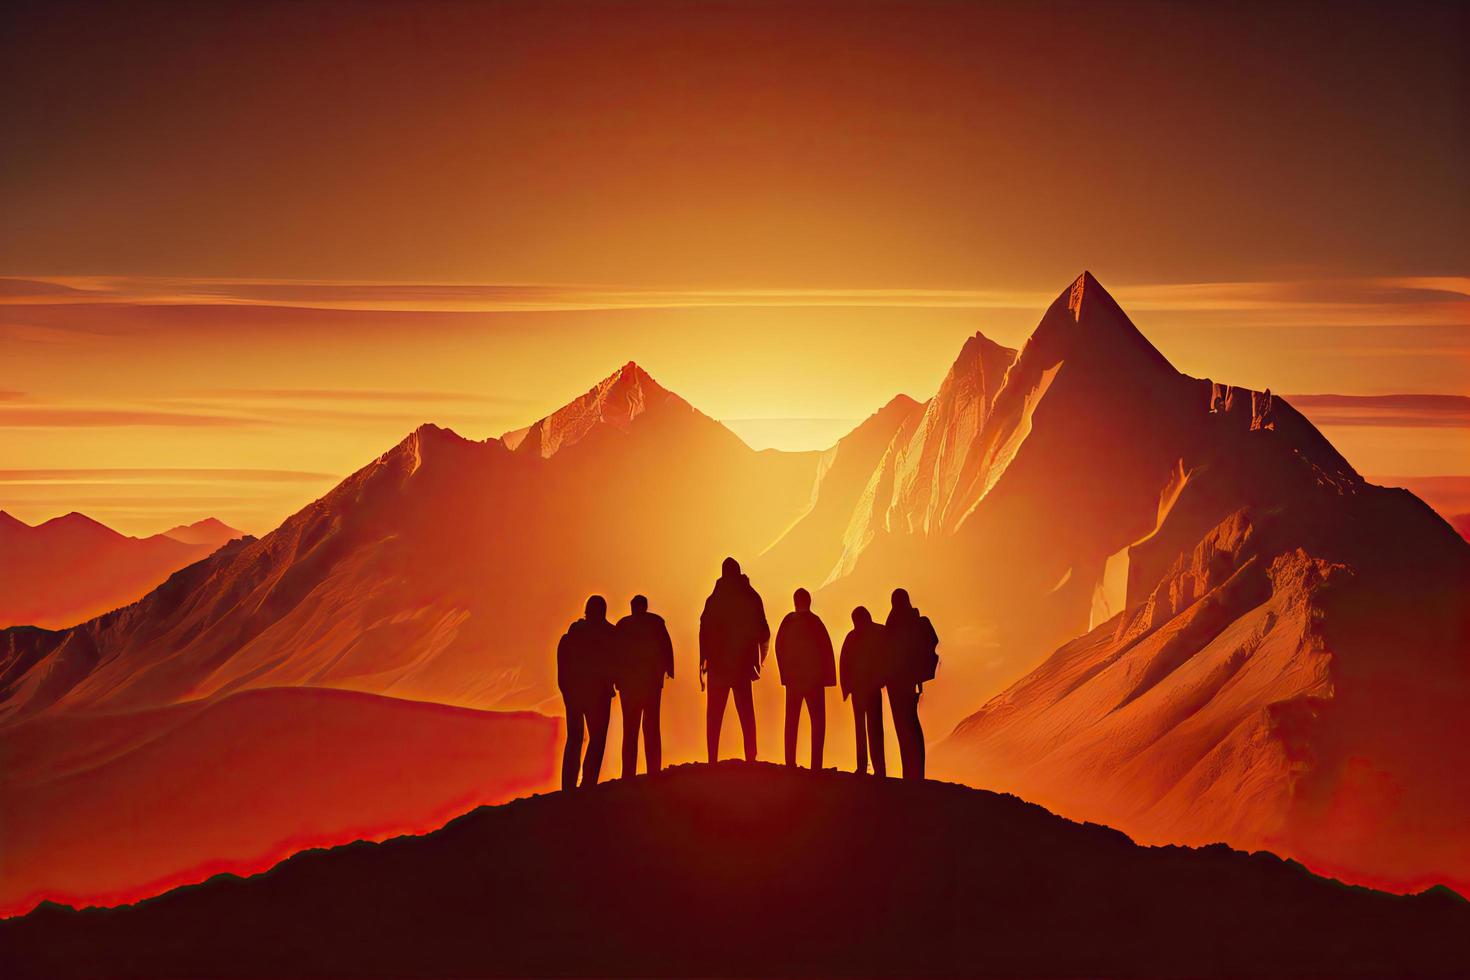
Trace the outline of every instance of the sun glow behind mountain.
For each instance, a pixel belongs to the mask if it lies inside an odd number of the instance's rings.
[[[931,396],[959,343],[978,329],[1005,345],[1020,344],[1058,284],[1091,267],[1179,369],[1288,393],[1470,395],[1466,156],[1463,14],[1450,7],[1262,8],[1246,19],[1219,8],[1124,6],[1101,18],[1093,4],[615,4],[376,5],[350,13],[336,4],[214,5],[208,16],[183,17],[169,4],[98,10],[61,3],[11,5],[0,41],[0,104],[18,132],[0,187],[0,351],[1,506],[32,524],[75,509],[139,536],[210,515],[259,534],[425,420],[482,439],[532,423],[630,359],[756,446],[819,450],[896,393]],[[1338,425],[1333,435],[1365,473],[1470,475],[1470,440],[1410,412],[1389,424]]]

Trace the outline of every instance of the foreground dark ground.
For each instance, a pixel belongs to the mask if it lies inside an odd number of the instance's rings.
[[[1470,904],[1445,890],[1401,898],[1341,885],[1268,855],[1249,856],[1226,849],[1141,848],[1108,828],[1071,823],[1014,798],[942,783],[913,784],[756,764],[679,766],[661,776],[479,809],[429,836],[307,852],[254,879],[222,877],[124,909],[75,911],[50,905],[0,925],[0,973],[10,978],[81,976],[190,977],[645,975],[696,976],[957,975],[1048,976],[1461,975],[1470,967]]]

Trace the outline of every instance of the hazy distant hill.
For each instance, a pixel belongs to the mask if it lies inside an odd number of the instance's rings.
[[[0,626],[26,624],[49,628],[67,627],[136,601],[179,569],[203,557],[242,533],[212,518],[144,538],[125,536],[76,511],[32,527],[0,510]]]

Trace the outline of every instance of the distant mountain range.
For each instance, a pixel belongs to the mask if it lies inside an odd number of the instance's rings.
[[[33,625],[52,629],[72,626],[141,598],[175,571],[202,558],[230,540],[243,534],[212,517],[144,538],[126,536],[76,511],[32,526],[0,510],[0,626]]]
[[[891,588],[905,585],[941,632],[941,674],[925,693],[925,717],[938,746],[935,772],[1032,796],[1070,815],[1107,821],[1148,838],[1266,846],[1351,878],[1406,888],[1437,880],[1468,882],[1470,735],[1470,545],[1416,496],[1368,484],[1286,399],[1179,374],[1092,277],[1085,273],[1060,294],[1019,352],[974,335],[928,402],[897,397],[824,453],[757,452],[629,362],[571,404],[525,429],[477,443],[427,424],[262,538],[231,542],[132,605],[69,629],[0,631],[0,725],[98,711],[135,712],[262,687],[330,687],[479,708],[554,708],[554,641],[591,591],[608,594],[616,611],[635,591],[648,595],[674,628],[679,676],[666,699],[671,757],[700,753],[692,628],[723,556],[741,557],[775,618],[799,584],[817,592],[815,607],[839,636],[858,601],[883,614]],[[829,754],[841,761],[847,739],[828,737]]]

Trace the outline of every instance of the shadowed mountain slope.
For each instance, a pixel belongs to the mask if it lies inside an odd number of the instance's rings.
[[[1446,891],[1403,898],[1342,886],[1266,854],[1250,856],[1221,847],[1142,849],[1114,830],[1068,822],[1017,799],[959,787],[728,763],[676,768],[661,778],[540,797],[474,812],[429,836],[305,853],[252,880],[221,878],[128,908],[77,912],[50,906],[0,925],[0,953],[7,976],[51,978],[99,974],[160,977],[375,976],[1148,976],[1453,975],[1470,958],[1470,905]]]

